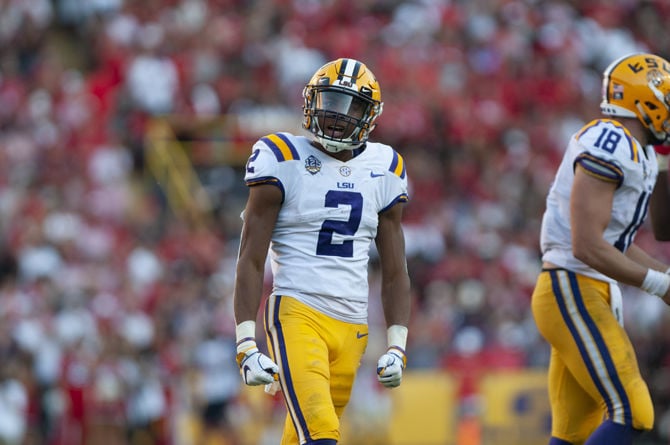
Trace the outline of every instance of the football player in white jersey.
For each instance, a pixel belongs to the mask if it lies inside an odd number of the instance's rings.
[[[650,393],[639,371],[634,349],[623,327],[619,283],[635,286],[670,303],[668,265],[651,257],[634,243],[636,233],[645,220],[658,174],[657,161],[651,141],[668,141],[670,130],[670,63],[653,54],[632,54],[614,61],[604,72],[601,111],[606,118],[593,120],[572,136],[547,197],[541,232],[543,268],[532,296],[532,311],[540,333],[552,345],[549,372],[549,392],[552,411],[552,435],[549,445],[632,445],[635,436],[653,427],[654,415]]]
[[[410,309],[410,283],[406,265],[404,238],[401,222],[404,203],[408,201],[407,178],[403,158],[388,145],[367,141],[382,110],[381,92],[378,82],[370,70],[360,61],[344,58],[327,63],[316,72],[304,89],[303,127],[311,133],[310,138],[283,132],[266,135],[254,144],[246,168],[245,181],[251,191],[243,215],[243,225],[234,292],[234,308],[237,327],[237,357],[244,382],[249,385],[280,384],[288,413],[281,444],[335,445],[340,437],[339,420],[348,401],[356,373],[367,344],[368,276],[369,251],[373,240],[378,250],[383,278],[381,301],[387,326],[388,351],[378,360],[377,378],[386,388],[399,386],[406,363],[405,351]],[[255,339],[255,321],[262,299],[263,273],[269,245],[274,287],[265,305],[264,321],[269,347],[269,357],[258,350]]]

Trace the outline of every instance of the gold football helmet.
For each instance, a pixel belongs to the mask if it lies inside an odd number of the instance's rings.
[[[607,116],[638,118],[657,140],[664,141],[670,139],[670,63],[661,57],[651,54],[639,53],[622,57],[610,64],[605,70],[603,76],[601,112]]]
[[[379,84],[372,72],[362,63],[353,59],[341,58],[330,62],[318,69],[304,89],[303,127],[312,133],[320,144],[328,151],[334,153],[344,150],[352,150],[359,147],[367,141],[369,134],[376,126],[375,121],[382,112],[381,92]]]

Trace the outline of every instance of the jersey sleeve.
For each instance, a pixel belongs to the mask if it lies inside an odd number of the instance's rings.
[[[244,178],[246,185],[251,186],[259,184],[277,181],[278,169],[278,164],[274,156],[266,145],[261,139],[256,142],[252,148],[252,153],[248,159],[246,165],[245,177]]]
[[[407,173],[404,158],[389,146],[389,155],[386,157],[387,179],[385,183],[385,204],[380,213],[392,207],[399,202],[408,202],[409,200]]]
[[[627,129],[617,122],[609,119],[597,119],[583,127],[576,137],[582,152],[575,158],[574,167],[580,166],[588,174],[601,180],[614,183],[618,186],[623,183],[627,165],[640,162],[638,148],[632,136]]]
[[[245,182],[247,186],[252,186],[262,184],[270,184],[278,186],[283,192],[282,170],[281,166],[283,162],[299,159],[295,144],[290,135],[283,133],[274,133],[261,138],[252,146],[252,153],[247,162],[245,174]]]

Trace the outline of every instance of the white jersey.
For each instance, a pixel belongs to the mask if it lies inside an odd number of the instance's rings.
[[[617,184],[613,202],[611,219],[604,233],[604,238],[621,252],[625,252],[633,242],[637,231],[646,218],[650,198],[658,172],[656,158],[652,148],[642,146],[619,122],[608,119],[597,119],[587,124],[571,138],[565,154],[549,192],[546,202],[546,210],[542,219],[541,238],[542,259],[569,270],[609,282],[613,280],[588,266],[574,257],[571,245],[570,212],[570,197],[576,163],[585,168],[586,172],[603,180],[613,182]]]
[[[307,138],[286,133],[275,133],[262,138],[254,144],[246,169],[245,181],[248,186],[266,183],[276,185],[283,192],[283,201],[272,236],[270,253],[273,276],[273,294],[288,295],[335,318],[354,323],[366,323],[367,318],[369,250],[377,232],[378,214],[396,204],[408,200],[406,175],[403,158],[389,146],[378,143],[367,142],[365,149],[349,161],[343,162],[316,149]]]

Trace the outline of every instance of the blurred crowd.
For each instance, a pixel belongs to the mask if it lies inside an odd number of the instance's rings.
[[[409,368],[443,368],[459,378],[463,406],[476,411],[477,379],[488,370],[547,366],[548,348],[536,332],[528,304],[539,266],[538,240],[544,197],[569,135],[598,115],[602,69],[615,57],[643,49],[670,58],[670,4],[661,0],[415,0],[0,0],[0,445],[150,444],[241,444],[225,415],[244,417],[234,353],[234,322],[231,315],[232,282],[245,194],[241,163],[222,163],[201,153],[194,164],[211,202],[206,225],[195,225],[171,211],[164,189],[147,172],[147,128],[155,118],[167,118],[184,133],[195,134],[188,122],[214,122],[233,115],[238,125],[218,137],[248,146],[265,131],[300,132],[301,90],[315,69],[333,58],[350,57],[364,61],[381,82],[384,111],[371,138],[391,145],[405,157],[410,180],[410,199],[405,218],[408,257],[415,303],[408,347]],[[626,288],[626,322],[657,406],[657,439],[670,443],[670,311],[656,299]],[[372,356],[384,345],[377,266],[373,259],[370,311]],[[637,240],[651,253],[670,261],[670,250],[643,229]]]

